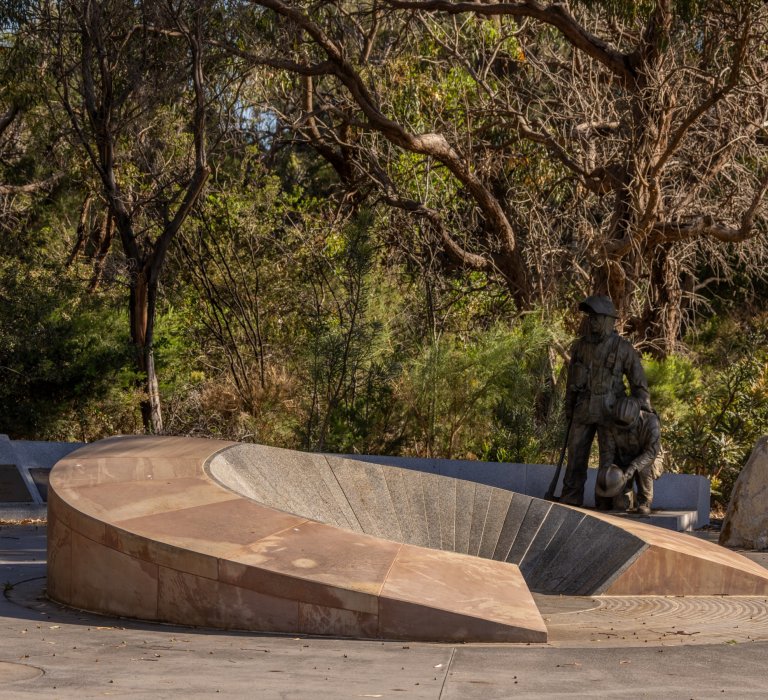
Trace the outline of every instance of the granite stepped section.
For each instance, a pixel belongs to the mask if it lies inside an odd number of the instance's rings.
[[[573,595],[768,595],[768,576],[764,570],[740,555],[681,534],[635,520],[564,506],[485,484],[348,457],[310,454],[251,444],[238,444],[213,455],[206,467],[212,478],[237,493],[285,512],[300,514],[337,527],[390,540],[518,565],[528,587],[538,593]]]
[[[544,498],[556,470],[555,465],[488,462],[479,461],[373,455],[347,455],[341,455],[357,461],[393,466],[440,476],[453,477],[539,498]],[[709,480],[701,476],[666,472],[654,484],[654,511],[645,522],[677,531],[689,531],[709,524],[710,492]],[[584,493],[584,505],[588,508],[594,508],[594,491],[597,469],[588,469]],[[561,473],[556,493],[560,491],[564,474]]]
[[[207,469],[214,479],[235,492],[279,510],[384,539],[506,562],[518,565],[531,591],[575,595],[600,594],[648,546],[642,539],[578,510],[478,483],[340,457],[304,453],[250,444],[241,444],[223,451],[210,460]]]

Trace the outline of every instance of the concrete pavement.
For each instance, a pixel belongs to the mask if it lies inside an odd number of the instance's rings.
[[[722,698],[765,697],[768,689],[768,634],[764,628],[768,602],[764,598],[701,599],[697,607],[673,607],[677,599],[644,597],[600,599],[547,597],[539,602],[550,627],[551,641],[544,645],[460,645],[388,642],[215,631],[141,623],[65,609],[45,599],[45,527],[41,525],[0,526],[0,578],[6,593],[0,600],[0,698],[49,697],[73,698],[118,697],[145,698],[205,697],[308,698],[420,698],[463,699],[586,697],[627,698]],[[765,565],[768,554],[753,554],[752,558]]]

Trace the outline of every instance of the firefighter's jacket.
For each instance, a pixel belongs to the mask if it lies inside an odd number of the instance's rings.
[[[631,343],[614,331],[600,342],[592,342],[586,338],[578,339],[572,347],[566,389],[566,411],[568,416],[573,418],[574,423],[611,425],[614,405],[619,398],[626,395],[624,376],[629,384],[630,395],[636,398],[642,406],[648,405],[649,395],[647,382],[639,355]]]
[[[654,478],[658,478],[663,468],[659,459],[661,453],[660,422],[656,414],[652,412],[641,411],[639,416],[633,425],[625,427],[614,424],[605,432],[606,442],[605,448],[600,450],[601,465],[606,467],[615,464],[625,470],[632,465],[639,473],[651,468]]]

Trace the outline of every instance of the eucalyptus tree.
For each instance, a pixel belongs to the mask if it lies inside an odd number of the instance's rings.
[[[502,281],[521,309],[570,295],[604,291],[612,296],[637,336],[661,353],[673,349],[680,335],[684,309],[710,279],[727,279],[737,267],[754,276],[765,270],[768,108],[768,6],[755,0],[652,0],[640,3],[585,1],[568,4],[536,2],[455,2],[448,0],[372,0],[358,3],[297,0],[251,0],[253,33],[244,24],[230,42],[232,53],[273,71],[296,76],[293,100],[284,100],[283,123],[314,145],[352,188],[365,181],[376,199],[420,217],[435,244],[458,265]]]
[[[403,73],[418,67],[420,58],[408,43],[398,44],[400,38],[405,39],[402,20],[378,3],[308,3],[256,2],[250,23],[240,16],[237,32],[229,38],[228,50],[252,65],[267,69],[281,98],[270,105],[279,124],[310,144],[331,164],[352,200],[367,196],[425,217],[440,237],[442,246],[458,265],[474,265],[501,278],[522,308],[531,304],[528,274],[520,249],[514,244],[514,229],[500,201],[469,160],[441,133],[425,131],[417,113],[398,87]],[[457,238],[434,204],[410,195],[424,187],[416,185],[413,192],[399,192],[398,181],[412,169],[423,170],[422,159],[456,180],[448,188],[462,200],[461,208],[484,230],[488,240],[487,257],[474,253]],[[301,76],[295,83],[279,79],[280,73]],[[436,177],[445,180],[446,175],[441,171]]]
[[[667,350],[676,346],[685,302],[703,281],[698,275],[705,267],[714,278],[729,277],[735,264],[753,276],[763,275],[766,247],[766,191],[768,187],[768,163],[765,150],[768,122],[768,6],[751,0],[699,1],[657,0],[643,3],[583,2],[568,5],[528,2],[494,4],[390,1],[386,4],[418,13],[440,11],[453,15],[468,10],[501,23],[511,20],[518,51],[517,70],[510,70],[506,88],[495,95],[495,109],[513,134],[544,149],[548,160],[563,170],[564,182],[573,183],[555,213],[564,235],[557,239],[584,252],[574,261],[588,271],[591,288],[613,295],[639,335]]]
[[[35,203],[39,198],[48,196],[61,181],[63,175],[60,159],[61,130],[50,123],[45,105],[47,85],[45,79],[46,66],[33,17],[24,2],[14,3],[0,3],[0,227],[6,235],[3,243],[12,245],[28,218],[35,215]]]
[[[41,25],[48,37],[48,61],[55,78],[58,103],[68,117],[71,139],[83,156],[97,185],[96,198],[89,194],[86,201],[103,202],[108,227],[113,227],[122,250],[122,274],[129,291],[130,338],[135,349],[136,367],[146,394],[141,407],[145,430],[162,432],[163,422],[154,353],[154,341],[159,285],[170,247],[202,192],[209,174],[207,121],[210,97],[206,80],[208,27],[212,16],[210,3],[195,0],[134,2],[118,0],[62,0],[44,4]]]

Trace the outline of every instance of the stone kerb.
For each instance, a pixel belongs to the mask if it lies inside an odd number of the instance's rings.
[[[204,468],[206,460],[231,443],[195,439],[138,437],[109,439],[82,448],[61,461],[51,473],[49,508],[48,593],[53,599],[86,610],[141,619],[211,627],[266,631],[434,641],[546,642],[546,628],[517,567],[460,554],[427,549],[342,529],[261,504],[230,491],[208,477]]]

